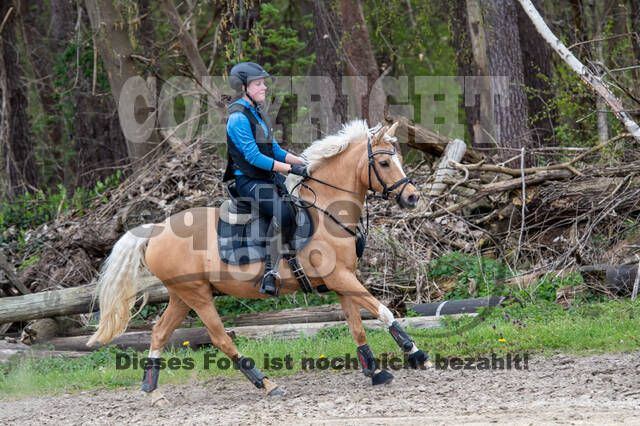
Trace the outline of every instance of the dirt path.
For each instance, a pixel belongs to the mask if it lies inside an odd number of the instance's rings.
[[[267,398],[243,379],[216,379],[206,383],[161,386],[161,390],[173,403],[172,407],[152,408],[143,394],[136,389],[114,392],[99,390],[75,394],[0,402],[0,424],[182,424],[350,424],[354,425],[411,424],[515,424],[640,424],[640,352],[581,357],[560,355],[549,358],[536,357],[528,361],[529,370],[492,371],[431,369],[424,371],[400,370],[395,372],[395,381],[389,385],[373,389],[359,371],[302,373],[278,379],[288,392],[284,398]]]

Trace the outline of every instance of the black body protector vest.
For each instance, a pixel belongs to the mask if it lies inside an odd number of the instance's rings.
[[[242,153],[233,142],[227,132],[228,161],[224,176],[222,181],[227,181],[235,178],[234,172],[237,168],[245,175],[251,178],[272,181],[272,172],[254,166],[247,161]],[[229,107],[230,113],[240,112],[244,114],[249,121],[252,133],[254,137],[259,150],[264,155],[274,159],[272,140],[273,142],[273,129],[267,114],[260,114],[268,130],[268,134],[265,134],[264,130],[249,108],[243,105],[235,103]]]

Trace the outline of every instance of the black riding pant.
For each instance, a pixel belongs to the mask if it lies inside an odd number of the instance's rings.
[[[295,218],[290,208],[282,197],[286,192],[286,188],[284,184],[285,179],[283,175],[274,172],[274,181],[253,179],[244,175],[236,176],[236,189],[241,197],[253,199],[257,203],[257,207],[261,214],[271,217],[275,217],[281,227],[286,235],[293,227],[295,223]]]

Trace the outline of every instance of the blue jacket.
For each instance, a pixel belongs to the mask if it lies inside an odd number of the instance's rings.
[[[249,121],[245,115],[240,112],[234,112],[229,117],[227,124],[227,132],[233,143],[243,154],[246,160],[254,166],[266,170],[271,171],[274,163],[274,159],[281,162],[285,162],[285,158],[288,153],[280,147],[274,137],[272,142],[273,148],[274,158],[270,158],[260,152],[256,143],[255,138],[251,131],[251,127]],[[268,134],[267,126],[258,114],[254,106],[247,101],[241,98],[230,105],[238,103],[247,107],[252,113],[265,131],[265,134]],[[242,175],[241,170],[235,170],[234,175]]]

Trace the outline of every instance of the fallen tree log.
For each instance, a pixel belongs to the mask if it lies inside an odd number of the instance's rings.
[[[43,318],[31,322],[23,329],[20,340],[23,344],[31,345],[52,339],[57,335],[58,329],[58,323],[52,318]]]
[[[100,309],[97,302],[92,307],[92,300],[95,284],[85,286],[12,297],[0,298],[0,324],[35,319],[92,312]],[[142,279],[145,280],[152,279],[156,281],[146,290],[149,294],[148,303],[162,303],[168,301],[168,293],[163,283],[152,277]]]
[[[396,136],[402,141],[405,136],[408,145],[436,157],[441,157],[448,145],[452,140],[448,138],[416,124],[404,117],[400,116],[395,116],[390,120],[400,123],[396,132]],[[467,148],[461,161],[472,163],[477,163],[484,159],[484,155]]]
[[[305,323],[234,327],[226,332],[233,337],[260,338],[293,339],[302,336],[313,336],[327,328],[346,325],[345,321],[329,322]],[[212,343],[204,326],[196,328],[176,329],[166,347],[172,347],[177,348],[187,346],[194,348],[203,345]],[[130,348],[141,351],[149,349],[151,340],[151,331],[125,333],[108,344],[114,345],[121,349]],[[105,345],[95,345],[91,347],[86,346],[89,336],[75,336],[77,337],[55,338],[45,343],[52,346],[59,351],[94,351]],[[411,318],[401,318],[397,321],[404,327],[410,327],[419,329],[436,328],[441,327],[440,317],[413,317]],[[383,328],[383,323],[378,320],[367,320],[363,321],[365,328],[376,329]],[[457,318],[460,315],[452,315]]]
[[[432,197],[441,195],[445,190],[447,186],[443,181],[444,179],[452,177],[455,173],[455,169],[451,166],[451,162],[459,162],[463,157],[467,147],[463,140],[455,139],[448,144],[441,158],[437,169],[435,173],[433,182],[426,189],[427,196]]]
[[[332,321],[341,321],[345,320],[344,313],[340,304],[333,304],[329,305],[287,309],[243,314],[232,316],[226,316],[221,319],[224,321],[233,321],[233,326],[249,326],[286,324],[295,323],[312,323]],[[373,314],[361,308],[360,312],[362,319],[374,319]]]

